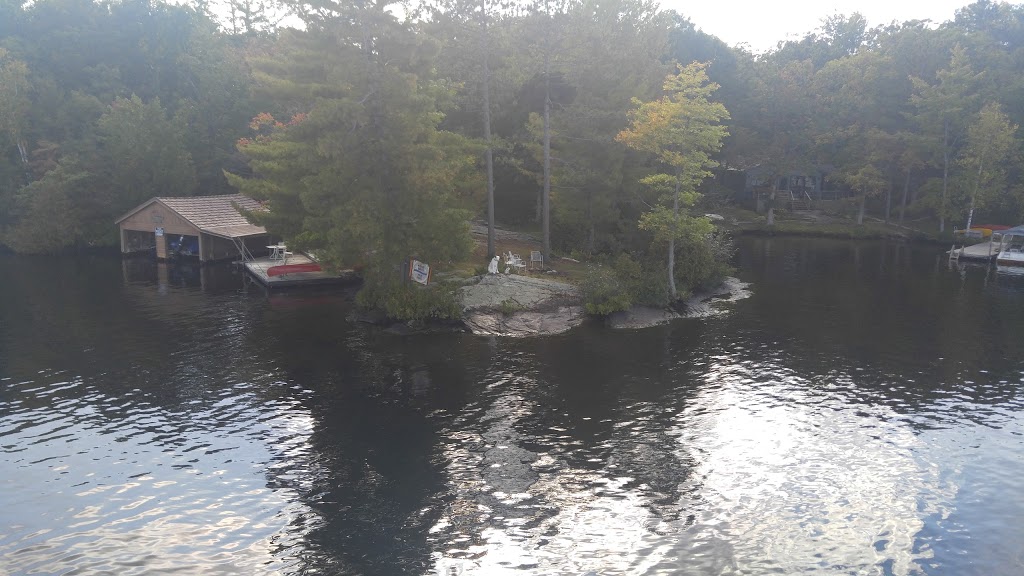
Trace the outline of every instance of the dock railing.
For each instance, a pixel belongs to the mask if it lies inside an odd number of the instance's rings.
[[[246,246],[243,238],[232,238],[233,241],[236,247],[239,251],[242,262],[245,263],[254,261],[255,259],[251,253]]]

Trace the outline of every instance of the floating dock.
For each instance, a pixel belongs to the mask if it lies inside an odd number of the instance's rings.
[[[244,262],[246,269],[253,278],[268,288],[337,285],[350,283],[358,279],[353,271],[343,271],[339,273],[333,273],[325,271],[309,272],[296,272],[271,276],[268,272],[270,268],[285,264],[290,265],[315,264],[313,260],[303,254],[295,254],[287,257],[286,261],[264,257],[260,257]]]
[[[952,248],[949,254],[951,259],[960,259],[990,261],[996,258],[1000,250],[1000,243],[989,241],[959,248]]]

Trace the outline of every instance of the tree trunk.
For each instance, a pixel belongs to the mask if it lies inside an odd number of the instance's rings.
[[[966,230],[970,230],[972,225],[973,215],[975,209],[976,199],[980,186],[983,170],[983,156],[979,161],[979,167],[974,191],[971,197],[970,207]]]
[[[594,252],[595,236],[595,229],[593,217],[593,192],[588,188],[586,195],[586,214],[588,226],[588,235],[586,247],[587,254],[591,254]]]
[[[858,213],[857,221],[857,225],[863,225],[864,216],[865,214],[866,198],[866,194],[861,195],[861,200]]]
[[[911,170],[907,168],[904,184],[899,217],[899,223],[901,226],[904,222],[904,219],[908,196],[911,174]]]
[[[886,198],[884,216],[884,220],[885,224],[890,224],[891,202],[893,185],[891,180],[890,180],[886,190]]]
[[[943,180],[942,193],[940,205],[939,224],[939,232],[942,233],[945,229],[945,214],[947,193],[949,164],[949,120],[944,121],[943,160]]]
[[[544,59],[545,91],[543,127],[543,208],[542,212],[543,224],[543,254],[546,265],[550,260],[550,110],[551,106],[549,70],[550,66],[550,46],[545,51]]]
[[[668,255],[668,278],[670,297],[673,302],[678,298],[677,289],[674,276],[675,252],[675,229],[670,236],[669,240]],[[677,167],[676,174],[676,178],[675,191],[673,199],[673,214],[677,219],[679,210],[680,172]]]
[[[19,152],[20,159],[25,166],[26,166],[30,163],[29,158],[24,140],[16,140],[16,145]]]
[[[491,134],[489,50],[487,24],[487,5],[486,0],[481,0],[481,30],[482,60],[483,67],[482,74],[483,125],[485,145],[485,156],[487,187],[487,212],[488,232],[487,255],[488,261],[496,255],[495,238],[494,195],[493,156]]]

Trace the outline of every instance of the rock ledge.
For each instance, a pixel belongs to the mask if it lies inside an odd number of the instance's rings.
[[[622,329],[641,329],[667,323],[675,319],[709,317],[723,312],[716,304],[726,302],[733,302],[750,296],[749,284],[732,277],[726,277],[718,287],[709,291],[697,293],[682,303],[680,312],[675,309],[635,306],[629,310],[610,314],[605,321],[609,327]]]
[[[479,277],[479,282],[460,288],[463,308],[463,321],[467,328],[475,334],[511,336],[520,337],[559,334],[579,325],[585,318],[578,289],[572,285],[552,280],[519,275],[496,274]]]

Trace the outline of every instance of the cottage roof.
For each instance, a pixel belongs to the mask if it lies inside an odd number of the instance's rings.
[[[229,195],[180,197],[156,197],[130,211],[116,221],[119,223],[155,202],[159,202],[185,219],[203,232],[227,238],[266,234],[265,228],[250,223],[241,213],[238,208],[250,211],[260,211],[264,209],[261,203],[241,194],[231,194]]]

